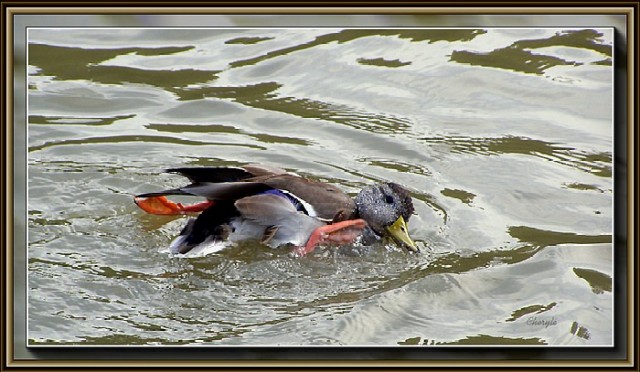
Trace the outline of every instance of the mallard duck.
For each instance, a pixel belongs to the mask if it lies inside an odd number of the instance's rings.
[[[170,250],[175,253],[187,253],[197,246],[223,240],[237,241],[247,239],[257,239],[269,246],[293,245],[295,254],[301,256],[311,252],[319,244],[338,244],[353,243],[359,236],[368,244],[376,240],[388,238],[409,251],[419,251],[408,234],[406,224],[414,210],[412,200],[407,190],[393,182],[365,186],[354,199],[331,184],[307,179],[278,168],[256,165],[242,167],[204,167],[167,169],[167,173],[176,173],[188,178],[193,183],[180,188],[142,194],[135,196],[134,201],[141,209],[154,214],[184,214],[202,212],[195,218],[190,218],[178,237],[171,243]],[[184,205],[167,200],[167,195],[188,195],[205,197],[208,201],[190,205]]]

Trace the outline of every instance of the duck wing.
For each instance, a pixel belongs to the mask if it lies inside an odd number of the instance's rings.
[[[310,180],[297,176],[289,174],[283,174],[260,178],[260,182],[265,184],[275,189],[284,190],[302,202],[305,208],[311,215],[326,221],[335,222],[356,218],[357,214],[356,205],[351,197],[336,186],[323,182]]]
[[[167,173],[176,173],[186,177],[194,183],[201,182],[217,183],[224,182],[236,182],[250,179],[256,177],[260,177],[278,175],[288,173],[284,170],[276,167],[272,167],[261,165],[249,165],[242,167],[187,167],[166,169]]]
[[[237,200],[234,204],[241,217],[246,219],[264,228],[263,242],[274,247],[289,243],[297,245],[304,245],[314,230],[325,224],[317,219],[299,212],[289,200],[282,196],[271,194],[262,194],[247,197]]]
[[[253,182],[223,182],[219,183],[203,182],[197,182],[185,187],[137,195],[138,198],[156,197],[170,195],[187,195],[204,197],[210,200],[218,201],[223,200],[236,200],[248,196],[261,193],[273,188],[263,183]]]
[[[326,222],[337,222],[355,218],[357,214],[356,206],[352,198],[337,187],[327,183],[308,179],[288,173],[283,169],[261,165],[248,165],[243,167],[197,167],[171,168],[166,171],[179,174],[189,178],[193,183],[185,187],[138,195],[137,198],[146,197],[155,197],[169,195],[192,195],[204,197],[210,200],[235,200],[252,195],[259,194],[269,190],[283,190],[294,199],[300,203],[310,216],[318,218]]]

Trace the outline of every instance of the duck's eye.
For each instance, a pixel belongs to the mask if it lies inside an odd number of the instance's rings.
[[[390,204],[394,203],[394,199],[393,196],[389,195],[385,195],[385,202],[389,204]]]

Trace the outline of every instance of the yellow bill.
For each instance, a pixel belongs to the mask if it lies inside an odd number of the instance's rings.
[[[399,245],[410,251],[414,252],[418,252],[419,250],[413,241],[410,237],[408,233],[408,229],[404,219],[401,215],[393,224],[387,227],[387,231],[391,238]]]

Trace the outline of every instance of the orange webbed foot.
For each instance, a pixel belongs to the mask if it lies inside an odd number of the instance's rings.
[[[153,196],[148,198],[140,197],[134,197],[134,202],[147,213],[158,215],[180,215],[190,213],[195,213],[200,212],[214,204],[212,201],[207,201],[189,205],[184,205],[180,203],[176,203],[171,201],[164,196]]]
[[[354,220],[347,220],[319,227],[311,234],[305,246],[297,247],[293,250],[294,255],[299,256],[303,256],[313,251],[319,244],[330,244],[341,245],[353,243],[362,233],[363,229],[368,225],[363,219],[356,219]]]

